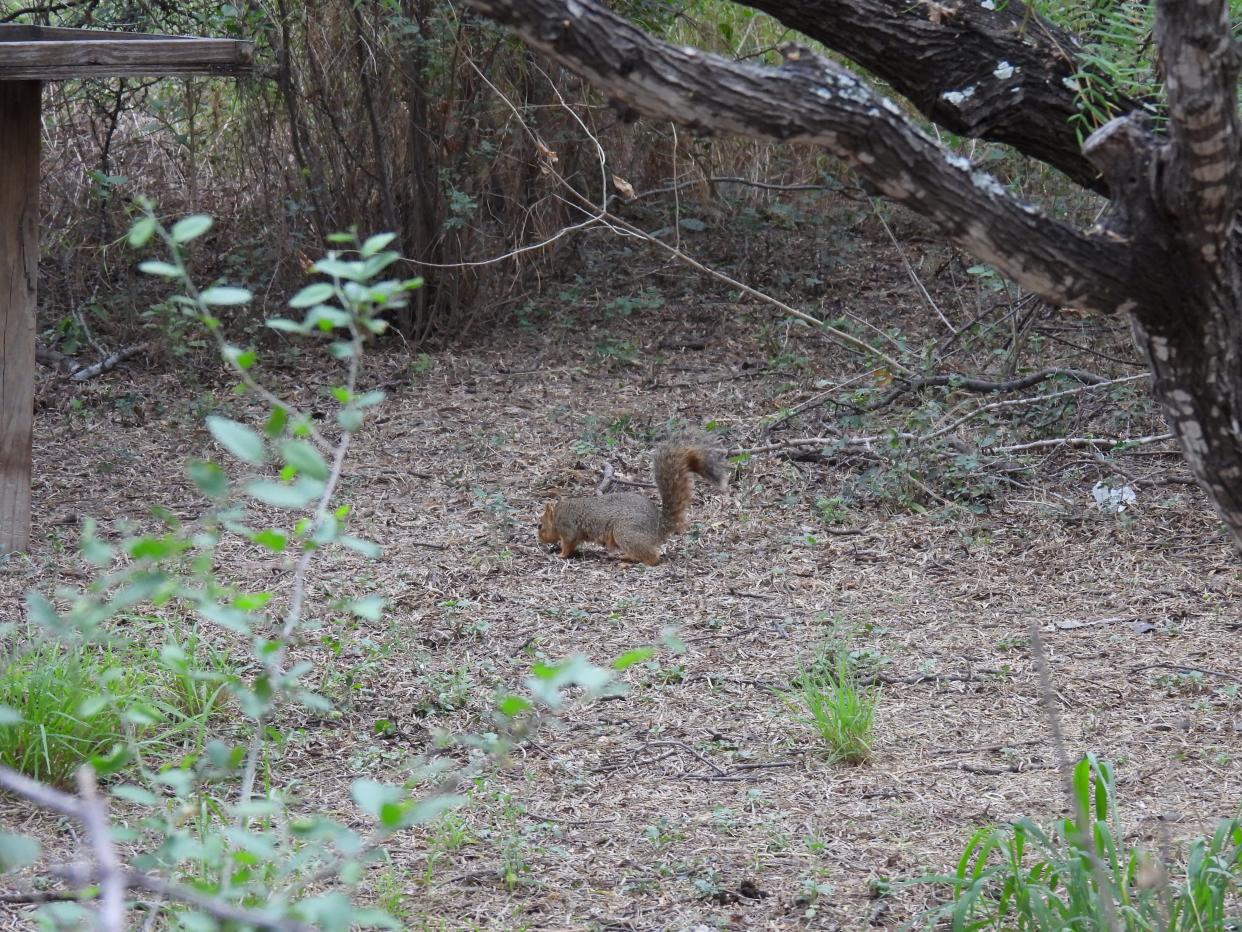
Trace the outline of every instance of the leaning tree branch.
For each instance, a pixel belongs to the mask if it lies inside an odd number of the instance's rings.
[[[1236,92],[1239,63],[1238,47],[1232,35],[1229,2],[1222,0],[1177,3],[1165,2],[1156,4],[1155,32],[1161,48],[1169,106],[1166,189],[1170,211],[1180,222],[1180,234],[1198,247],[1204,266],[1213,268],[1236,258],[1225,246],[1238,205],[1239,179],[1237,164],[1239,141],[1239,120]]]
[[[895,0],[744,0],[746,5],[762,11],[846,57],[887,82],[931,120],[959,135],[1004,143],[1060,170],[1081,186],[1107,195],[1107,186],[1080,149],[1077,77],[1083,70],[1081,41],[1043,18],[1020,0],[992,3]],[[1145,108],[1143,103],[1115,93],[1100,103],[1118,115]]]
[[[514,29],[524,40],[587,78],[620,103],[648,114],[698,129],[818,145],[849,164],[887,196],[939,224],[947,238],[1048,300],[1111,313],[1140,299],[1148,286],[1125,244],[1108,235],[1082,232],[1056,221],[1011,196],[995,179],[945,150],[905,119],[899,108],[848,71],[801,48],[786,50],[787,64],[774,69],[660,42],[594,0],[467,0],[471,6]]]

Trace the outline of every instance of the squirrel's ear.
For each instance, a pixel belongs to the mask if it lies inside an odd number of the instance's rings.
[[[550,502],[545,505],[543,516],[545,520],[552,520],[555,516],[555,504]]]

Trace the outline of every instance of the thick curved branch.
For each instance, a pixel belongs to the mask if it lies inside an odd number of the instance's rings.
[[[594,0],[466,0],[472,7],[513,28],[524,40],[589,79],[616,100],[643,113],[709,131],[818,145],[850,165],[885,195],[937,223],[950,240],[1049,301],[1111,313],[1140,299],[1144,285],[1125,244],[1109,236],[1082,233],[1016,200],[991,176],[975,170],[967,160],[950,154],[906,120],[898,107],[846,70],[801,48],[786,50],[787,64],[777,69],[736,62],[690,48],[679,48],[655,39]]]
[[[1080,152],[1076,75],[1082,72],[1079,39],[1045,20],[1022,2],[971,3],[889,0],[744,0],[746,5],[762,11],[841,54],[891,84],[926,117],[957,134],[1004,143],[1059,170],[1084,187],[1107,195],[1107,189],[1095,168]],[[1141,102],[1120,95],[1102,103],[1119,115],[1144,108]]]
[[[1168,144],[1166,152],[1165,192],[1168,209],[1178,219],[1183,237],[1198,247],[1204,264],[1210,267],[1235,258],[1225,246],[1238,204],[1239,183],[1238,174],[1239,124],[1236,91],[1239,62],[1226,0],[1201,0],[1197,2],[1157,3],[1155,30],[1162,54],[1169,105]]]

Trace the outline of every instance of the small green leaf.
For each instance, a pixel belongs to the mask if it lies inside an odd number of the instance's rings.
[[[309,332],[309,328],[305,325],[285,318],[271,318],[266,321],[268,327],[278,331],[305,334]]]
[[[359,252],[363,258],[369,258],[377,253],[384,248],[395,239],[395,233],[381,233],[369,237],[361,246]]]
[[[219,499],[227,495],[229,485],[226,475],[219,465],[213,462],[204,460],[194,460],[189,463],[187,467],[188,476],[200,490],[209,497]]]
[[[346,547],[373,559],[379,558],[383,552],[381,547],[376,543],[362,539],[347,535],[340,536],[340,543]]]
[[[109,792],[114,797],[146,806],[156,806],[160,800],[155,794],[143,787],[131,784],[123,784],[111,788]]]
[[[310,538],[316,545],[323,546],[336,540],[340,532],[339,524],[335,517],[330,515],[325,515],[314,531]]]
[[[6,705],[0,704],[0,727],[16,725],[22,724],[25,720],[21,714],[15,709]]]
[[[351,794],[356,804],[362,809],[372,815],[378,817],[384,807],[399,802],[403,794],[399,788],[368,779],[357,779],[351,785]]]
[[[406,811],[401,822],[401,828],[425,823],[438,818],[446,812],[463,805],[467,800],[464,796],[456,794],[438,794],[416,803]]]
[[[182,244],[190,241],[200,236],[211,228],[213,222],[211,217],[201,214],[186,216],[175,223],[171,231],[171,237],[175,243]]]
[[[95,534],[96,526],[94,519],[87,518],[84,522],[80,547],[82,554],[86,560],[96,566],[105,566],[113,561],[113,549],[98,538]]]
[[[370,928],[392,930],[400,930],[406,928],[406,925],[381,909],[376,907],[354,907],[352,918],[353,927],[362,928]]]
[[[531,709],[533,705],[530,701],[522,697],[510,694],[503,697],[498,701],[497,705],[498,711],[507,718],[511,719]]]
[[[108,707],[108,701],[104,697],[95,692],[93,696],[88,696],[78,703],[77,712],[79,718],[94,718],[100,713]]]
[[[138,265],[139,270],[147,274],[168,278],[178,278],[182,276],[182,270],[175,265],[163,261],[155,260],[147,260]]]
[[[289,301],[290,306],[297,309],[308,308],[327,301],[334,297],[335,291],[329,283],[317,282],[305,287],[295,294]]]
[[[250,427],[223,417],[213,415],[206,418],[207,427],[217,441],[236,457],[248,463],[259,464],[264,461],[264,444],[261,436]]]
[[[364,267],[362,262],[358,262],[341,260],[329,257],[318,261],[313,267],[317,272],[337,279],[358,280],[362,279]]]
[[[353,408],[346,408],[337,413],[337,421],[343,429],[351,433],[355,433],[361,428],[363,421],[361,413]]]
[[[330,700],[320,694],[306,690],[298,690],[293,693],[293,698],[302,705],[315,711],[329,713],[333,711],[333,706]]]
[[[28,865],[34,862],[39,858],[41,851],[40,846],[36,840],[27,837],[0,831],[0,872]]]
[[[126,541],[125,548],[129,555],[135,559],[151,559],[156,560],[163,559],[185,550],[186,542],[178,539],[171,535],[163,536],[147,536]]]
[[[253,296],[249,290],[244,288],[227,286],[214,286],[206,289],[200,293],[199,298],[204,304],[219,306],[234,306],[247,304],[252,300]]]
[[[654,648],[648,647],[642,647],[625,652],[615,660],[613,661],[612,668],[618,671],[622,671],[635,664],[643,662],[653,656],[655,652]]]
[[[196,606],[196,610],[206,619],[230,630],[247,635],[252,632],[247,613],[231,607],[205,601]]]
[[[261,502],[275,507],[296,509],[306,507],[322,493],[322,483],[300,482],[289,485],[269,480],[254,480],[246,485],[246,493]]]
[[[302,899],[297,904],[297,917],[304,920],[310,927],[328,932],[345,932],[356,927],[354,906],[346,895],[339,891],[333,891]]]
[[[329,353],[335,358],[341,360],[351,359],[355,354],[355,347],[352,342],[344,341],[337,341],[329,344],[328,349]]]
[[[183,648],[174,643],[165,643],[160,651],[161,662],[167,668],[178,673],[184,673],[189,671],[188,656]]]
[[[222,354],[226,360],[244,370],[248,370],[254,365],[257,360],[257,353],[253,350],[244,350],[237,346],[229,344],[222,347]]]
[[[281,445],[281,454],[287,464],[295,468],[300,473],[321,480],[327,480],[330,471],[327,463],[313,445],[303,440],[289,440]]]
[[[133,224],[128,234],[128,243],[131,248],[138,249],[146,245],[156,230],[156,220],[151,216],[147,215],[140,218]]]
[[[62,620],[49,600],[37,591],[32,590],[27,593],[27,608],[30,619],[40,626],[54,630],[58,629],[62,625]]]
[[[351,320],[350,315],[340,309],[330,305],[317,304],[307,314],[304,320],[304,327],[318,327],[321,331],[328,332],[337,327],[347,327]]]
[[[607,671],[592,664],[583,657],[578,656],[554,665],[550,665],[539,662],[532,666],[532,676],[527,679],[527,687],[540,701],[555,709],[561,702],[560,689],[573,685],[579,686],[588,692],[597,692],[610,681],[611,676]]]
[[[123,745],[118,743],[105,755],[91,755],[90,764],[101,778],[118,772],[128,764],[132,757],[130,751]]]
[[[369,621],[379,621],[387,600],[379,596],[369,596],[361,599],[353,600],[346,604],[350,612]]]
[[[251,536],[251,540],[259,544],[276,553],[283,552],[287,546],[287,536],[282,532],[272,529],[254,532]]]
[[[369,258],[363,267],[362,280],[368,280],[372,279],[394,262],[401,258],[396,252],[385,252]],[[373,292],[377,300],[383,301],[383,294],[379,292]],[[380,287],[389,283],[381,283]]]
[[[232,604],[237,607],[245,611],[257,611],[267,605],[272,600],[272,593],[264,591],[259,592],[240,594],[233,599]]]
[[[274,439],[280,436],[284,433],[288,420],[288,411],[283,407],[274,407],[264,426],[264,433],[270,438]]]

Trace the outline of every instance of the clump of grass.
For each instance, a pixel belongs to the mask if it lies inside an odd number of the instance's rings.
[[[121,642],[110,644],[72,643],[38,640],[0,660],[0,705],[16,714],[17,720],[0,723],[0,762],[33,778],[58,785],[68,785],[80,764],[108,757],[121,746],[133,747],[140,753],[158,756],[187,751],[187,744],[202,744],[206,721],[219,709],[224,676],[194,668],[192,655],[180,648],[158,652],[143,646]]]
[[[1237,819],[1221,820],[1211,838],[1194,841],[1181,868],[1136,847],[1128,847],[1117,815],[1113,769],[1089,754],[1076,765],[1071,783],[1075,817],[1059,820],[1048,830],[1025,818],[1007,826],[982,828],[971,837],[953,875],[921,880],[951,884],[954,900],[927,917],[929,926],[949,922],[954,930],[1001,929],[1052,930],[1160,930],[1164,932],[1237,929],[1242,922],[1238,898],[1242,891],[1242,824]]]
[[[845,648],[838,648],[821,654],[808,670],[795,680],[795,690],[788,696],[801,711],[803,719],[813,726],[828,750],[830,762],[855,764],[866,761],[872,754],[872,730],[880,693],[879,688],[868,688],[862,684],[853,658]]]

